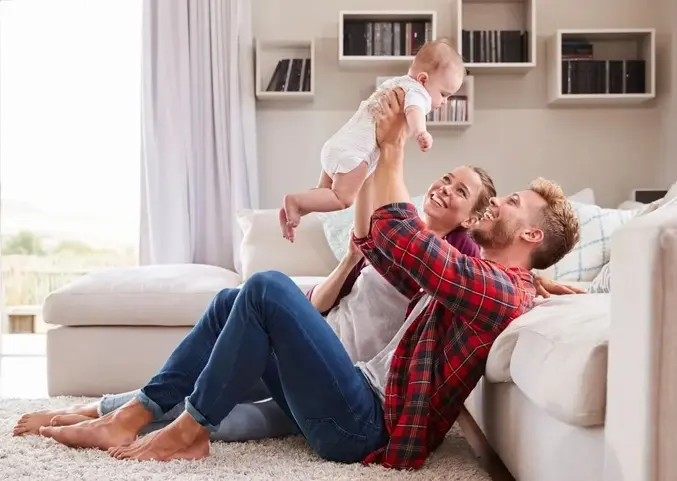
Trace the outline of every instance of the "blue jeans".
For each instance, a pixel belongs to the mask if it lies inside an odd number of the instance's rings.
[[[242,399],[242,395],[262,380],[279,407],[295,422],[313,449],[323,458],[339,462],[357,462],[386,443],[387,436],[381,403],[360,371],[353,364],[340,341],[326,322],[291,279],[279,272],[266,272],[253,275],[241,289],[225,289],[216,296],[200,320],[172,354],[163,367],[137,395],[137,399],[159,420],[185,398],[186,411],[199,423],[214,433],[222,421]]]
[[[250,399],[243,400],[241,404],[237,404],[226,418],[219,425],[216,431],[210,433],[210,439],[214,441],[237,442],[283,437],[300,433],[298,427],[277,404],[271,397],[266,387],[261,383],[261,389],[249,394]],[[117,409],[136,397],[139,390],[116,394],[103,396],[99,404],[99,414],[103,416]],[[165,427],[178,417],[185,409],[185,401],[181,401],[159,419],[142,430],[142,435]]]

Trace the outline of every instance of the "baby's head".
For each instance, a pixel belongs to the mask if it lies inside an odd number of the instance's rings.
[[[432,107],[437,108],[446,103],[447,98],[456,93],[462,85],[465,75],[465,70],[462,58],[448,39],[438,39],[424,44],[418,52],[409,70],[409,74],[424,86],[432,98]]]

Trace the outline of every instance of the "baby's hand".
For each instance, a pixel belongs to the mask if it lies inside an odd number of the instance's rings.
[[[424,131],[418,135],[417,140],[421,151],[425,152],[431,149],[433,143],[433,139],[431,135],[428,131]]]

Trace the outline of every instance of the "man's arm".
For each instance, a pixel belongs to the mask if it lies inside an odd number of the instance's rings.
[[[374,188],[374,180],[373,175],[366,179],[355,201],[355,215],[353,229],[353,241],[372,265],[377,272],[402,294],[409,299],[418,292],[419,287],[407,273],[393,264],[393,262],[381,255],[368,241],[368,237],[370,229],[371,216],[374,210],[374,199],[373,194]]]
[[[374,174],[374,195],[375,205],[380,207],[372,214],[369,243],[378,253],[406,272],[420,287],[448,308],[491,329],[501,321],[504,313],[518,305],[520,301],[517,273],[511,277],[492,263],[464,255],[428,230],[409,200],[409,195],[404,182],[403,161],[406,136],[406,124],[403,113],[403,95],[390,91],[380,101],[377,136],[380,140],[381,151],[378,164]]]
[[[405,271],[422,289],[447,308],[459,314],[482,330],[494,330],[502,327],[505,316],[520,307],[521,299],[520,291],[524,289],[518,272],[513,273],[500,268],[494,263],[462,254],[455,248],[429,231],[419,217],[413,205],[400,203],[391,203],[373,212],[370,238],[374,248],[397,267]]]

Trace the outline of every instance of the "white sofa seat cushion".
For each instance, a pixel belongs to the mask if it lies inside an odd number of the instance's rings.
[[[580,426],[603,425],[606,401],[606,383],[608,340],[610,323],[610,294],[583,294],[550,298],[516,320],[501,334],[492,347],[487,364],[486,377],[489,382],[506,382],[512,380],[532,402],[563,422]]]
[[[45,323],[68,326],[106,326],[115,325],[138,326],[193,326],[215,295],[224,288],[236,287],[241,281],[240,275],[226,269],[214,266],[193,264],[178,264],[104,269],[92,272],[51,293],[44,302],[43,313]]]

